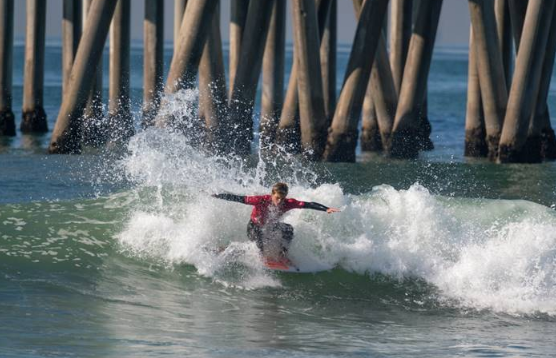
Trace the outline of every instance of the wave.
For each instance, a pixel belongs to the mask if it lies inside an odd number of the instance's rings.
[[[141,265],[160,265],[171,270],[194,266],[198,274],[223,284],[253,289],[282,286],[284,280],[306,282],[307,275],[290,276],[270,273],[262,267],[256,247],[246,239],[246,227],[250,211],[250,206],[213,199],[210,194],[222,192],[241,194],[265,194],[276,180],[290,184],[290,196],[301,200],[318,202],[342,209],[341,213],[330,214],[309,210],[293,210],[283,219],[295,228],[295,238],[290,249],[291,259],[305,271],[324,272],[316,276],[332,280],[352,280],[355,276],[358,284],[376,288],[376,277],[384,277],[390,282],[402,282],[406,290],[416,283],[424,283],[428,292],[437,304],[466,309],[487,310],[519,315],[540,313],[556,316],[556,212],[548,207],[522,200],[495,200],[446,197],[432,194],[417,182],[404,191],[387,185],[376,186],[361,194],[347,194],[338,183],[326,182],[326,167],[312,165],[294,156],[278,155],[272,158],[245,159],[207,154],[191,144],[183,133],[151,128],[134,136],[129,143],[128,152],[111,172],[117,172],[120,180],[130,183],[131,189],[95,199],[70,202],[49,202],[0,206],[1,247],[0,256],[4,265],[36,265],[41,269],[56,267],[60,269],[99,269],[107,258],[123,255]],[[174,111],[186,118],[196,112],[187,106],[196,100],[196,93],[184,92]],[[229,247],[223,254],[219,252],[221,247]]]
[[[416,183],[407,190],[398,190],[388,185],[377,186],[360,196],[344,193],[341,185],[317,182],[318,175],[293,157],[288,164],[269,163],[261,159],[254,167],[240,160],[234,161],[205,155],[190,147],[183,136],[153,129],[136,136],[130,144],[130,155],[122,163],[144,201],[134,208],[117,239],[131,255],[158,260],[171,265],[192,264],[201,274],[226,283],[230,265],[239,264],[246,269],[236,283],[249,288],[280,285],[280,280],[264,271],[256,259],[256,247],[247,241],[245,232],[250,210],[249,206],[213,199],[210,194],[223,191],[241,194],[265,194],[275,178],[290,183],[290,196],[300,200],[315,201],[341,208],[342,213],[330,215],[310,210],[291,211],[284,219],[295,227],[295,239],[290,250],[292,260],[305,270],[316,272],[335,268],[360,275],[383,275],[399,280],[410,278],[424,281],[437,289],[437,299],[440,303],[475,309],[486,309],[514,314],[546,313],[556,315],[556,215],[553,209],[527,201],[454,198],[433,195],[424,187]],[[216,248],[232,244],[242,253],[226,259],[215,253]],[[282,176],[266,177],[266,167],[280,168],[281,164],[286,169]]]

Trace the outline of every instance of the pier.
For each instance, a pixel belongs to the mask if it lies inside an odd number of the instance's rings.
[[[430,136],[434,131],[428,118],[428,81],[438,25],[442,14],[442,0],[307,0],[174,0],[174,18],[164,17],[165,0],[63,0],[62,46],[62,99],[48,149],[52,154],[79,154],[85,146],[122,145],[138,130],[153,126],[183,130],[183,118],[169,118],[164,108],[168,97],[186,89],[198,88],[199,102],[195,134],[196,144],[210,152],[250,156],[255,132],[255,116],[259,116],[260,150],[266,155],[276,155],[278,147],[312,161],[351,162],[356,161],[356,148],[394,158],[410,159],[435,146]],[[461,135],[466,157],[484,157],[499,163],[535,163],[556,159],[556,138],[551,124],[547,101],[556,52],[556,6],[552,0],[468,0],[470,16],[466,114],[460,118],[466,129]],[[13,107],[13,84],[14,0],[0,0],[0,136],[15,136],[18,129],[23,133],[44,133],[49,131],[43,102],[46,0],[26,0],[24,87],[21,112]],[[142,117],[137,125],[131,113],[130,92],[130,23],[143,22],[144,34]],[[357,23],[345,73],[339,73],[336,65],[338,20],[338,6],[353,6],[353,21]],[[164,21],[173,21],[174,37],[172,62],[168,68],[163,66]],[[285,73],[286,21],[293,27],[293,61],[290,73]],[[102,54],[106,47],[109,52],[109,98],[102,99]],[[229,38],[223,38],[220,19],[223,6],[230,6]],[[130,8],[144,5],[145,18],[132,18]],[[336,90],[336,77],[343,78],[340,90]],[[258,90],[261,94],[260,108],[256,103]],[[224,65],[227,50],[230,66]]]

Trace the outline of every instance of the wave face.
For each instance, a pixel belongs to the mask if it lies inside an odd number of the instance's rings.
[[[210,156],[189,145],[183,135],[158,129],[151,129],[135,136],[129,146],[130,154],[121,163],[128,179],[136,185],[129,195],[134,197],[124,226],[115,236],[128,255],[170,265],[194,265],[199,273],[223,283],[249,288],[280,285],[280,279],[262,269],[254,244],[247,242],[245,233],[250,211],[249,206],[213,199],[211,193],[266,194],[274,181],[282,180],[290,183],[290,196],[304,201],[314,201],[341,208],[341,213],[330,215],[310,210],[299,210],[288,213],[284,220],[295,227],[295,238],[290,251],[292,258],[302,269],[315,272],[335,268],[360,275],[383,275],[398,280],[410,279],[422,281],[433,288],[437,304],[481,310],[485,309],[513,314],[556,313],[556,215],[553,209],[526,201],[473,199],[435,196],[417,182],[407,190],[399,190],[387,185],[376,186],[369,192],[358,195],[348,194],[337,184],[318,183],[320,174],[302,161],[289,157],[280,161],[259,160],[255,166],[239,159]],[[218,248],[229,246],[223,254],[217,254]],[[233,270],[241,271],[240,275],[232,275]]]

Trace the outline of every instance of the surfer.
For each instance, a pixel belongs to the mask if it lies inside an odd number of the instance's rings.
[[[266,257],[279,255],[285,258],[289,245],[293,239],[294,235],[294,231],[292,226],[279,220],[283,214],[292,209],[310,209],[322,211],[329,213],[339,212],[340,210],[335,208],[331,208],[315,202],[307,202],[301,201],[291,198],[287,198],[288,188],[287,184],[279,182],[272,187],[271,195],[249,196],[243,196],[225,193],[221,194],[213,194],[212,196],[216,198],[245,204],[254,206],[247,228],[247,235],[249,240],[254,241],[261,252]]]

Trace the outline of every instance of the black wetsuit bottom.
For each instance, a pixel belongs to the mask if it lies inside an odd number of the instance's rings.
[[[294,236],[294,230],[291,225],[281,222],[269,224],[262,226],[257,225],[250,220],[247,226],[247,233],[248,239],[255,242],[261,253],[266,254],[274,255],[278,253],[283,256],[287,255],[288,248]]]

